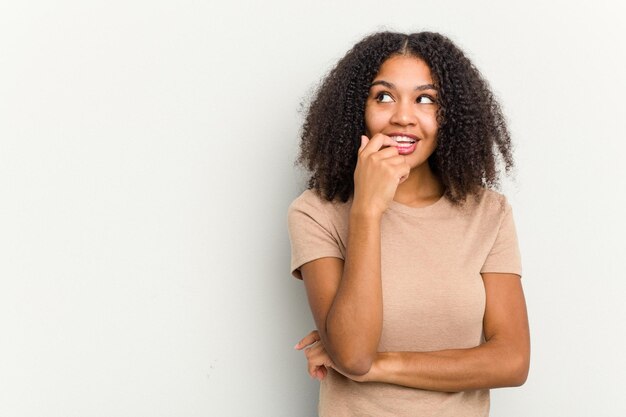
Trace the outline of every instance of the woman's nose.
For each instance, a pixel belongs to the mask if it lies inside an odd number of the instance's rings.
[[[415,113],[415,110],[411,104],[412,103],[398,103],[390,121],[395,124],[402,125],[411,125],[417,123],[417,117]]]

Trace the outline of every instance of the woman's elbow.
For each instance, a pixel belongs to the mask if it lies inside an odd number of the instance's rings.
[[[520,386],[524,384],[527,380],[529,371],[529,367],[527,365],[525,368],[521,369],[516,372],[515,378],[513,386],[519,387]]]
[[[374,345],[367,347],[362,343],[356,343],[353,341],[348,341],[348,343],[338,343],[328,340],[328,343],[326,344],[327,350],[333,362],[339,371],[350,375],[361,376],[368,373],[376,357],[377,353],[376,349]]]
[[[364,354],[351,354],[348,353],[344,354],[340,354],[335,358],[333,358],[333,361],[340,371],[350,375],[359,376],[367,374],[370,370],[374,359],[372,355]]]
[[[522,386],[526,381],[528,377],[529,371],[529,356],[525,354],[518,354],[511,362],[511,368],[509,372],[509,376],[510,378],[507,385],[514,387]]]

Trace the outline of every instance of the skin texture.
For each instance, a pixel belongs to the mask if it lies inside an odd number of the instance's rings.
[[[382,326],[382,301],[380,269],[380,221],[391,200],[417,207],[433,204],[444,192],[445,186],[430,164],[429,159],[438,149],[439,131],[440,93],[437,88],[423,87],[435,84],[430,68],[423,59],[410,55],[395,55],[382,63],[372,82],[365,102],[364,119],[366,135],[362,137],[353,174],[354,197],[350,212],[346,259],[322,258],[303,265],[301,271],[317,330],[309,334],[297,344],[296,348],[305,350],[310,376],[322,379],[330,367],[356,381],[377,381],[436,391],[452,391],[521,385],[527,378],[530,350],[528,323],[523,292],[519,276],[512,274],[482,274],[487,296],[484,320],[485,343],[475,348],[427,352],[377,352]],[[399,155],[393,140],[388,135],[392,134],[405,133],[419,138],[415,151],[408,155]]]

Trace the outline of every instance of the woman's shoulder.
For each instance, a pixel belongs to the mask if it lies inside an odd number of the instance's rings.
[[[344,202],[334,200],[330,202],[325,198],[315,189],[307,189],[292,201],[288,209],[288,212],[290,216],[297,212],[306,214],[312,217],[324,217],[331,221],[341,221],[349,211],[351,200]]]
[[[324,204],[324,200],[317,192],[312,189],[306,189],[297,197],[291,203],[290,207],[297,206],[295,207],[311,205],[316,206],[320,206]]]
[[[294,199],[290,205],[290,207],[296,207],[309,206],[329,210],[335,209],[336,210],[341,210],[350,206],[351,200],[344,202],[336,200],[328,201],[317,189],[307,189]]]
[[[487,188],[481,188],[475,196],[468,197],[467,201],[469,209],[475,213],[486,215],[488,216],[499,215],[503,214],[506,210],[510,208],[510,205],[506,196],[499,191]]]

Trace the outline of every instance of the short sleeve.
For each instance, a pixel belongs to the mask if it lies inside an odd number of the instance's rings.
[[[507,273],[522,275],[521,258],[516,230],[511,205],[505,200],[503,201],[504,211],[497,233],[495,241],[493,244],[480,272]]]
[[[288,210],[288,227],[291,246],[291,272],[294,277],[302,279],[300,268],[305,263],[324,257],[333,257],[344,259],[337,240],[332,234],[329,220],[326,211],[328,203],[323,202],[319,197],[309,190],[292,202]]]

